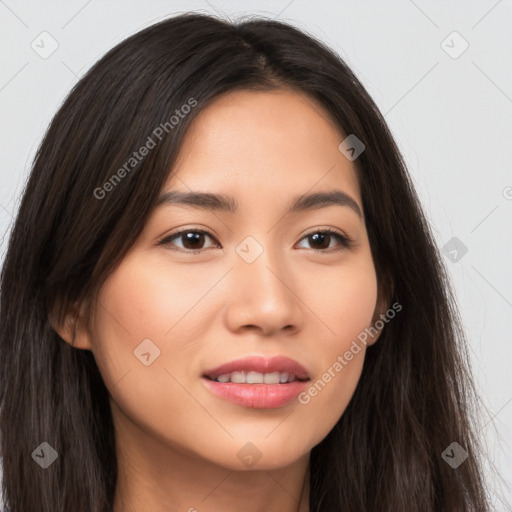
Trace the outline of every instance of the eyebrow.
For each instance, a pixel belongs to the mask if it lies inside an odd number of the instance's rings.
[[[190,206],[201,210],[234,213],[238,213],[238,205],[235,199],[231,196],[220,194],[192,191],[188,192],[176,191],[167,191],[159,199],[156,206],[167,205]],[[287,213],[292,213],[319,209],[335,205],[348,207],[355,211],[360,218],[363,218],[361,210],[356,201],[350,196],[344,192],[338,189],[327,192],[318,192],[297,196],[293,201]]]

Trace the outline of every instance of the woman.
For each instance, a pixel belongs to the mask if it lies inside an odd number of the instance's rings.
[[[11,237],[2,273],[1,305],[1,423],[4,500],[11,512],[54,511],[94,512],[239,510],[288,512],[383,511],[488,511],[471,407],[475,399],[462,332],[444,268],[405,167],[384,120],[364,88],[340,58],[313,38],[286,24],[262,19],[230,23],[204,15],[186,14],[160,22],[132,36],[110,51],[79,81],[54,118],[36,156]]]

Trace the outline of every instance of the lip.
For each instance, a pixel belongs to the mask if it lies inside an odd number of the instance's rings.
[[[240,371],[248,372],[253,371],[261,373],[286,372],[293,374],[298,379],[304,380],[309,379],[308,371],[300,364],[296,361],[288,357],[284,356],[263,357],[261,356],[250,356],[245,358],[234,360],[212,369],[208,370],[203,373],[203,377],[214,379],[220,375]]]
[[[273,409],[285,406],[295,400],[308,384],[310,378],[306,369],[296,361],[284,356],[276,356],[269,358],[258,356],[253,356],[232,361],[207,371],[202,376],[202,380],[206,387],[215,395],[239,405],[252,408],[267,409]],[[279,384],[266,384],[262,383],[254,384],[223,383],[213,380],[220,375],[237,371],[242,372],[256,371],[260,373],[287,372],[293,374],[298,380],[291,382]]]
[[[308,381],[297,381],[284,384],[248,384],[222,383],[202,378],[203,382],[212,393],[220,397],[239,405],[246,407],[261,409],[274,409],[283,407],[295,400],[298,396],[308,385]]]

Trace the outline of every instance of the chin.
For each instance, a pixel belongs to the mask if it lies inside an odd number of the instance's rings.
[[[269,434],[265,433],[260,440],[253,438],[244,442],[237,440],[230,444],[230,446],[223,446],[220,451],[211,454],[208,458],[211,462],[217,465],[233,471],[260,470],[274,470],[287,467],[291,465],[301,458],[308,454],[311,448],[309,445],[298,445],[288,438],[288,440],[278,437],[273,441],[264,438]]]

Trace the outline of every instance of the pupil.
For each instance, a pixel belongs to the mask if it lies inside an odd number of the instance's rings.
[[[196,243],[199,241],[200,242],[202,240],[198,240],[198,237],[203,237],[203,233],[194,233],[190,232],[185,235],[185,241],[184,246],[187,248],[192,248],[192,249],[196,248],[202,244],[198,243],[200,244]],[[192,243],[192,247],[187,247],[187,243]]]
[[[327,245],[324,247],[322,246],[321,248],[327,248],[329,245],[329,235],[322,234],[320,233],[318,233],[310,236],[311,239],[315,240],[316,243],[319,239],[321,243],[322,242],[326,242],[324,241],[327,240]],[[318,248],[319,245],[320,244],[316,244]],[[325,245],[325,244],[326,243],[322,244]]]

